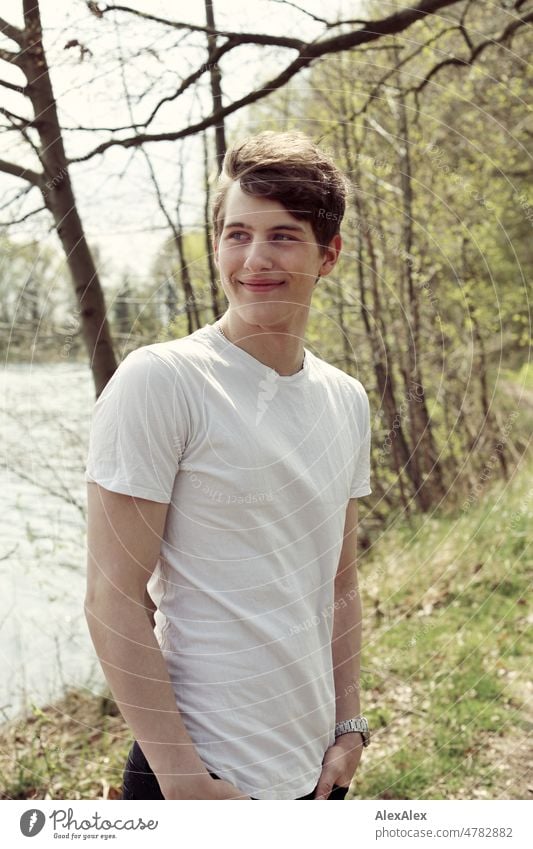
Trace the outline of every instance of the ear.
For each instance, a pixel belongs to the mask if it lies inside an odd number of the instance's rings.
[[[218,241],[214,236],[213,238],[212,244],[213,246],[213,254],[214,262],[217,268],[219,267],[219,255],[218,257],[219,245]]]
[[[327,276],[332,270],[337,262],[342,249],[342,239],[340,234],[336,234],[330,242],[323,256],[321,265],[319,271],[320,276]]]

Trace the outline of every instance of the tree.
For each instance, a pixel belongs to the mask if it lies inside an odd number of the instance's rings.
[[[46,208],[52,214],[71,274],[80,311],[82,331],[91,362],[98,395],[117,368],[106,316],[104,299],[95,264],[85,236],[76,205],[43,43],[39,6],[34,0],[24,0],[23,6],[25,29],[21,30],[0,19],[0,25],[4,34],[19,46],[18,52],[0,50],[0,59],[13,64],[24,74],[26,81],[22,91],[31,104],[34,119],[25,119],[5,109],[2,112],[32,150],[41,170],[37,171],[0,159],[0,170],[20,178],[39,190]],[[35,143],[29,131],[30,126],[38,132],[39,144]]]
[[[495,406],[495,386],[503,352],[516,362],[527,355],[530,295],[525,283],[533,274],[526,193],[510,182],[511,173],[524,180],[529,127],[524,117],[524,102],[532,77],[526,62],[526,32],[509,28],[506,9],[486,22],[481,9],[465,3],[458,26],[445,26],[440,39],[434,34],[435,47],[458,56],[466,43],[461,27],[492,48],[478,49],[471,38],[466,50],[479,58],[471,68],[451,63],[417,92],[412,81],[426,79],[433,60],[431,52],[405,47],[401,56],[394,42],[389,44],[390,55],[368,49],[363,64],[355,53],[326,59],[315,68],[298,98],[303,121],[320,116],[319,142],[329,147],[353,180],[353,198],[342,227],[346,251],[320,305],[322,316],[311,316],[310,336],[341,361],[346,371],[361,372],[373,398],[371,405],[383,418],[373,425],[374,484],[378,498],[409,508],[413,500],[420,511],[428,511],[445,496],[459,498],[469,482],[475,485],[488,453],[505,476],[510,456],[517,457],[507,431],[515,416]],[[326,342],[323,328],[335,314],[340,330]],[[373,83],[380,64],[380,85]],[[360,340],[360,326],[366,330],[366,340]],[[405,69],[410,54],[409,76]]]
[[[38,0],[23,0],[24,29],[18,28],[0,17],[0,27],[3,34],[17,45],[17,51],[1,48],[0,59],[21,71],[26,83],[22,86],[0,79],[0,86],[23,95],[34,116],[26,117],[5,108],[1,112],[8,122],[4,130],[18,132],[33,155],[39,170],[25,167],[22,163],[0,160],[0,170],[27,183],[26,191],[35,188],[40,192],[45,208],[51,213],[67,259],[80,312],[82,331],[90,360],[98,396],[116,368],[116,360],[106,314],[105,302],[95,264],[88,245],[76,204],[70,177],[70,167],[73,162],[87,161],[116,145],[128,150],[151,142],[175,140],[199,133],[211,126],[220,126],[225,117],[265,97],[318,59],[331,54],[353,49],[405,30],[418,21],[456,3],[458,0],[427,0],[377,20],[369,21],[325,22],[324,33],[348,24],[350,31],[308,42],[292,37],[271,36],[255,33],[222,32],[177,21],[171,21],[126,7],[110,5],[102,8],[95,2],[87,3],[88,10],[100,21],[111,11],[118,11],[161,23],[181,33],[204,32],[208,37],[207,61],[189,75],[170,96],[162,97],[145,120],[123,128],[108,128],[112,138],[98,144],[81,156],[67,158],[44,47]],[[210,115],[179,130],[171,132],[148,132],[165,102],[179,98],[206,73],[215,71],[222,57],[243,44],[268,45],[297,51],[297,55],[276,77],[226,106],[215,107]],[[216,90],[216,74],[211,76],[216,103],[221,99],[221,92]],[[87,52],[78,40],[69,41],[69,46],[79,46],[83,56]],[[213,39],[224,38],[221,45]],[[124,130],[132,133],[124,138]],[[209,3],[205,10],[211,15]]]

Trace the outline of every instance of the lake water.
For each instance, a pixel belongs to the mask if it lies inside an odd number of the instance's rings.
[[[85,484],[83,476],[90,419],[94,402],[94,388],[89,366],[67,362],[50,365],[36,364],[6,366],[2,376],[2,403],[0,411],[4,460],[0,474],[1,537],[0,545],[0,721],[10,718],[36,704],[45,704],[70,687],[100,688],[104,680],[91,643],[83,611],[85,588]]]

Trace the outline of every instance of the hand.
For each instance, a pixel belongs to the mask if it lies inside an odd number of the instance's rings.
[[[161,789],[166,800],[172,799],[189,800],[194,799],[198,800],[215,799],[222,800],[227,799],[250,800],[251,798],[229,782],[221,779],[214,779],[207,772],[206,775],[192,777],[188,776],[168,776],[158,779]]]
[[[327,799],[333,788],[334,784],[348,788],[360,761],[363,747],[362,735],[358,732],[350,732],[337,738],[334,745],[328,748],[324,756],[322,770],[316,790],[314,799]]]

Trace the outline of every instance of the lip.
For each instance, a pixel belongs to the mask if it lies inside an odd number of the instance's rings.
[[[244,287],[252,291],[258,292],[269,291],[277,288],[284,285],[284,281],[274,283],[268,282],[261,282],[239,281]]]

